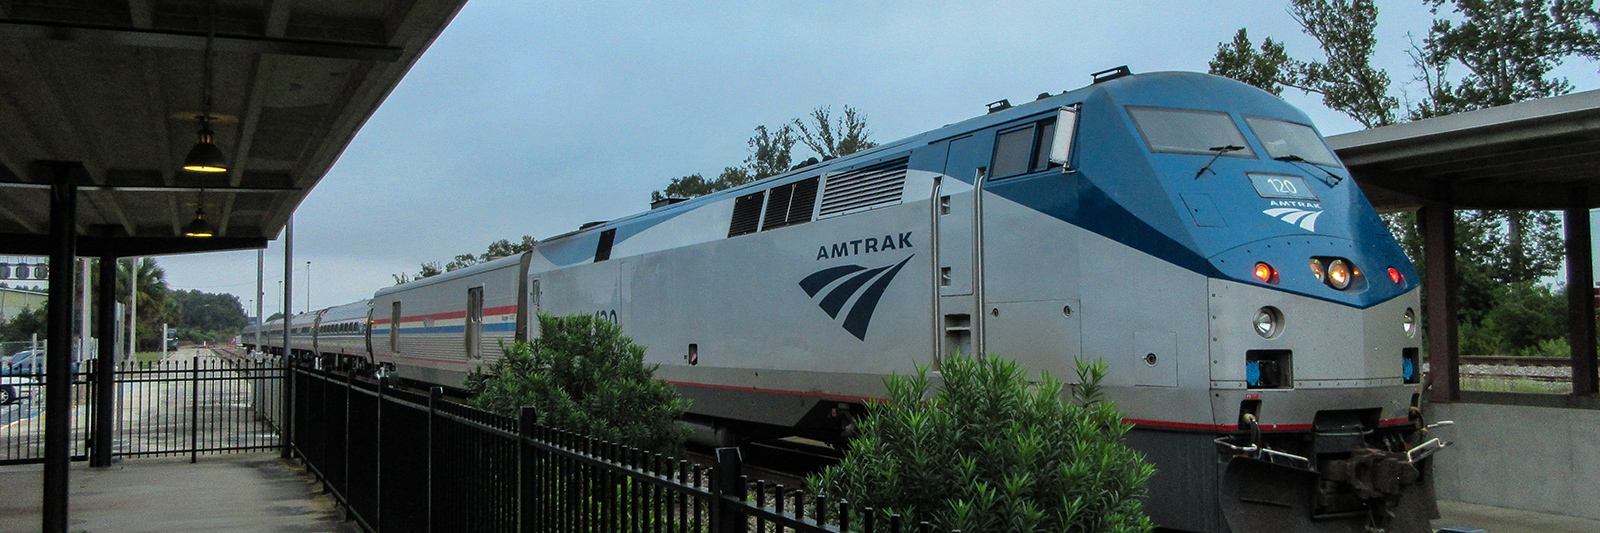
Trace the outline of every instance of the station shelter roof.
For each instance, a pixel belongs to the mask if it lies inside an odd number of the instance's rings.
[[[1424,203],[1435,202],[1459,209],[1519,209],[1556,210],[1574,208],[1574,189],[1595,190],[1600,187],[1600,89],[1331,136],[1327,140],[1380,213],[1416,209]],[[1600,194],[1588,194],[1581,207],[1600,208]]]
[[[148,0],[0,0],[0,253],[47,255],[52,183],[64,180],[79,186],[77,215],[78,255],[101,256],[113,240],[117,257],[264,247],[282,231],[292,213],[338,158],[355,134],[464,4],[465,0],[343,0],[336,2],[273,0],[157,1]],[[210,31],[214,31],[212,131],[229,164],[226,173],[206,174],[179,169],[197,138],[203,105],[204,51]],[[214,238],[184,238],[182,229],[194,219],[199,206],[217,231]]]

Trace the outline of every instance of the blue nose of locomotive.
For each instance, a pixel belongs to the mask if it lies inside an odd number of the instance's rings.
[[[1154,73],[1126,77],[1091,86],[1082,97],[1077,173],[1074,209],[1062,213],[1079,225],[1205,275],[1256,284],[1361,308],[1368,307],[1405,293],[1419,283],[1413,266],[1346,170],[1304,114],[1266,92],[1226,78],[1196,73]]]

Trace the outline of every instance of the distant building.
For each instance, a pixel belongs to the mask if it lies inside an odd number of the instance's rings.
[[[0,320],[9,320],[27,308],[37,309],[43,307],[48,298],[46,293],[37,291],[13,288],[0,288]]]

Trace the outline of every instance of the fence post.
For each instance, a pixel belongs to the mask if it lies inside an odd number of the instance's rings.
[[[191,358],[191,408],[190,412],[191,416],[190,424],[191,426],[190,439],[191,463],[197,463],[198,446],[199,402],[199,357],[197,356]]]
[[[280,455],[283,460],[292,458],[293,434],[292,430],[293,426],[292,413],[294,407],[294,400],[293,396],[295,379],[293,366],[285,349],[285,354],[280,356],[279,362],[282,374],[279,402]],[[285,332],[284,339],[287,347],[288,334]]]
[[[742,457],[738,447],[723,447],[715,449],[716,474],[713,478],[713,491],[717,496],[713,505],[713,513],[715,517],[713,524],[715,533],[725,533],[742,532],[747,529],[747,521],[744,514],[735,510],[732,501],[743,502],[746,498],[746,488],[742,478]]]
[[[374,517],[372,521],[374,531],[382,531],[383,513],[382,488],[383,456],[382,452],[383,444],[383,409],[386,398],[385,391],[389,385],[389,377],[383,377],[378,380],[377,400],[375,421],[374,470]]]
[[[527,445],[526,439],[532,438],[536,434],[537,418],[536,408],[532,406],[522,406],[519,413],[518,440],[519,477],[518,482],[518,514],[519,532],[535,532],[536,518],[534,508],[535,497],[530,494],[536,485],[536,469],[537,457],[532,448]]]
[[[343,474],[341,478],[344,485],[340,492],[347,500],[350,496],[351,474],[349,465],[350,461],[350,429],[353,425],[351,418],[351,399],[355,393],[353,385],[356,374],[356,370],[350,369],[346,376],[346,388],[344,397],[343,414],[342,446],[344,451],[343,456]]]
[[[431,533],[434,521],[433,514],[434,499],[433,495],[434,477],[434,467],[435,445],[434,440],[437,403],[442,399],[443,391],[442,387],[435,386],[429,389],[426,450],[427,456],[426,469],[426,517],[427,523],[424,530]]]

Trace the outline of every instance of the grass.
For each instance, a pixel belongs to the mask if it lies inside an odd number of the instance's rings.
[[[161,352],[137,352],[135,355],[136,361],[143,363],[155,362],[161,360],[162,354]]]

